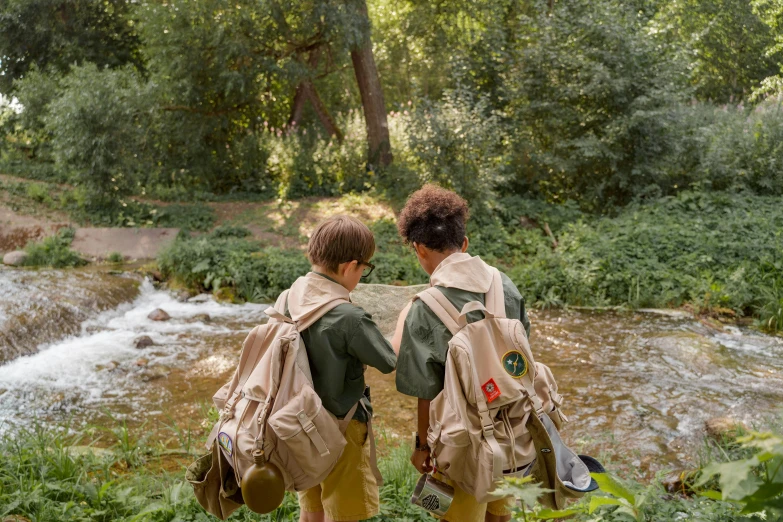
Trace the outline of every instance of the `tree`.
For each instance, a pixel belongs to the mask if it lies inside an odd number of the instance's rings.
[[[362,17],[361,24],[361,36],[354,46],[351,51],[351,57],[357,82],[361,97],[366,125],[368,144],[368,165],[385,167],[391,164],[393,158],[390,141],[386,110],[382,87],[373,54],[368,13],[365,0],[357,0],[358,14]]]
[[[767,77],[778,72],[782,49],[770,49],[774,44],[774,33],[753,10],[750,0],[719,0],[706,2],[701,0],[672,0],[662,5],[652,25],[655,32],[666,37],[688,63],[690,81],[699,99],[724,103],[732,100],[737,102],[749,95]]]
[[[132,3],[127,0],[6,0],[0,4],[0,92],[11,93],[14,81],[23,77],[33,65],[42,71],[67,72],[72,65],[90,62],[103,67],[120,67],[129,63],[141,69],[140,41],[133,22]]]

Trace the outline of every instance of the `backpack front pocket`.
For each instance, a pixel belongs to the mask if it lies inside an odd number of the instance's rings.
[[[279,444],[283,445],[305,473],[311,477],[319,477],[328,473],[338,460],[346,444],[346,440],[340,429],[336,418],[322,406],[321,400],[311,387],[305,386],[298,395],[270,417],[269,424],[279,439]]]

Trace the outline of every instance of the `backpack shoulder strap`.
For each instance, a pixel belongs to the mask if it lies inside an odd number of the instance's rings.
[[[264,312],[272,319],[278,321],[294,324],[299,332],[304,330],[313,324],[327,313],[338,306],[346,303],[351,304],[350,300],[342,299],[334,299],[325,303],[307,318],[306,322],[295,322],[284,313],[287,305],[289,290],[285,290],[278,298],[274,306],[267,308]]]
[[[485,301],[486,309],[497,318],[506,318],[505,301],[502,278],[500,271],[496,268],[492,267],[491,269],[493,273],[493,280],[489,289],[485,297]]]
[[[434,287],[432,287],[416,295],[417,298],[424,302],[436,315],[444,324],[453,336],[461,329],[458,323],[460,313],[441,291]]]
[[[288,298],[289,290],[285,290],[278,298],[276,302],[273,306],[267,308],[264,312],[271,319],[283,322],[294,323],[291,319],[285,315],[285,310]]]

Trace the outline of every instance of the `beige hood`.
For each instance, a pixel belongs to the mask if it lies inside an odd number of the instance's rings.
[[[449,256],[441,262],[430,277],[430,286],[439,286],[449,288],[456,288],[475,293],[487,293],[492,283],[494,276],[490,266],[478,257],[465,253],[456,253]]]
[[[311,272],[305,276],[298,278],[292,286],[288,294],[288,309],[292,319],[296,322],[299,329],[303,330],[324,314],[323,308],[331,309],[343,303],[350,303],[350,295],[347,289],[341,285],[315,273]]]

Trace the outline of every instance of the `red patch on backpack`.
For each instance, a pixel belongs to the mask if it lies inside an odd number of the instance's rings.
[[[501,392],[498,387],[494,380],[495,379],[491,379],[482,385],[482,390],[486,397],[488,402],[490,403],[501,395]]]

